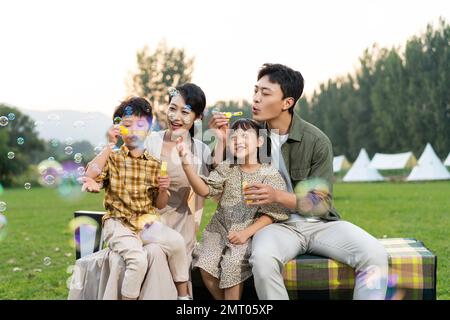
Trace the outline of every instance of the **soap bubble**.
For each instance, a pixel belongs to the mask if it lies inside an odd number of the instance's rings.
[[[0,241],[1,241],[6,238],[7,233],[8,221],[6,217],[2,214],[0,214]]]
[[[30,190],[31,188],[31,183],[28,182],[24,184],[24,187],[26,190]]]
[[[178,90],[174,87],[170,87],[168,90],[168,92],[171,98],[172,97],[173,97],[180,94]]]
[[[124,112],[126,116],[131,116],[133,112],[133,107],[129,105],[126,108],[125,106]]]
[[[71,155],[73,152],[73,148],[70,146],[66,146],[64,150],[66,155]]]
[[[24,143],[24,138],[23,137],[19,137],[18,139],[17,137],[17,142],[19,145],[23,145]]]
[[[97,155],[101,153],[104,148],[104,147],[103,145],[99,145],[95,147],[94,150],[95,155]]]
[[[54,157],[50,157],[49,156],[48,161],[55,161],[55,158]]]
[[[60,119],[59,115],[58,115],[54,113],[50,114],[49,114],[47,118],[48,118],[48,120],[52,122],[56,122],[60,121]]]
[[[76,153],[74,156],[74,161],[77,163],[81,163],[82,159],[82,154],[80,153]]]
[[[78,120],[73,123],[74,128],[83,128],[85,125],[84,121]]]
[[[43,121],[36,121],[35,120],[34,125],[36,129],[41,129],[43,127],[44,123]]]
[[[14,159],[15,155],[15,153],[13,152],[8,152],[8,153],[7,155],[8,159],[12,160],[10,159]]]
[[[61,177],[63,173],[63,169],[60,163],[54,160],[45,160],[38,164],[38,171],[40,175],[39,182],[42,186],[47,187],[59,184]]]
[[[15,120],[15,114],[13,113],[9,113],[8,115],[8,119],[11,121]]]
[[[1,201],[0,202],[0,212],[4,212],[6,210],[7,206],[5,202]]]
[[[55,148],[57,148],[59,144],[59,141],[56,139],[52,139],[50,142],[51,146]]]
[[[324,214],[330,210],[331,197],[328,184],[324,179],[317,178],[313,178],[303,181],[299,182],[295,188],[294,192],[299,200],[299,204],[300,208],[302,214],[306,215],[315,216],[320,216]]]
[[[77,171],[79,176],[83,176],[85,173],[85,168],[81,166],[77,168]]]
[[[50,257],[45,257],[43,260],[44,265],[46,266],[50,266],[52,262]]]
[[[73,290],[73,289],[77,290],[81,290],[83,287],[83,283],[81,277],[81,273],[78,266],[74,265],[67,266],[66,273],[70,274],[69,278],[66,281],[66,285],[69,290]]]
[[[7,117],[5,116],[1,116],[0,119],[0,126],[5,127],[7,124],[8,126],[9,121]]]
[[[71,274],[74,272],[76,266],[74,265],[69,265],[66,269],[66,273]]]
[[[44,178],[44,182],[48,185],[52,185],[54,184],[56,180],[55,176],[51,175],[46,175]]]
[[[65,143],[67,146],[71,146],[73,144],[74,140],[72,137],[68,137],[65,139]]]
[[[81,190],[81,186],[79,181],[77,179],[79,178],[78,165],[72,161],[67,161],[62,164],[63,172],[60,183],[58,187],[58,192],[60,196],[66,200],[75,200],[79,198],[84,195]]]
[[[78,250],[80,249],[81,242],[80,235],[81,234],[80,229],[83,228],[84,232],[88,234],[95,235],[97,231],[99,227],[99,225],[96,220],[90,217],[86,216],[80,216],[75,218],[70,221],[69,226],[70,231],[75,237],[70,241],[70,245]],[[96,235],[95,237],[95,242],[94,247],[98,245],[100,239]]]

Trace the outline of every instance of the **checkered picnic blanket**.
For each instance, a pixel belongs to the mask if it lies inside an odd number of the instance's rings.
[[[389,278],[387,295],[386,299],[405,300],[431,300],[436,299],[436,275],[437,257],[425,247],[423,243],[414,239],[404,238],[391,238],[387,239],[379,239],[386,249],[389,256]],[[284,278],[290,299],[329,299],[333,300],[352,299],[354,284],[354,270],[349,266],[324,257],[309,255],[301,255],[286,264],[284,270]]]

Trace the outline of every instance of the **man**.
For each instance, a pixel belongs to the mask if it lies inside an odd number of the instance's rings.
[[[349,265],[356,270],[354,299],[384,299],[386,294],[388,271],[388,258],[384,247],[372,236],[360,228],[348,222],[341,220],[339,215],[332,205],[333,152],[330,140],[321,130],[300,118],[299,114],[294,111],[294,107],[303,93],[304,81],[301,73],[283,65],[277,64],[264,64],[258,74],[254,92],[252,110],[254,120],[263,122],[268,130],[272,145],[272,164],[278,168],[287,181],[288,191],[277,190],[267,185],[257,183],[248,187],[246,197],[255,206],[272,203],[278,203],[294,211],[287,222],[272,224],[262,229],[254,235],[250,261],[255,282],[255,286],[259,299],[288,299],[288,294],[283,281],[282,272],[284,264],[298,255],[308,253],[324,256]],[[309,212],[305,212],[303,198],[297,197],[293,188],[300,182],[312,178],[320,178],[326,180],[329,187],[329,196],[318,196],[322,201],[328,204],[326,211],[312,217]],[[216,144],[217,155],[223,150],[227,118],[217,113],[211,119],[209,125],[218,132],[223,141]]]

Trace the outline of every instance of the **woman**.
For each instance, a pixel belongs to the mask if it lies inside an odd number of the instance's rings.
[[[196,234],[199,228],[204,204],[204,198],[194,194],[182,167],[176,148],[176,138],[181,137],[194,156],[193,164],[198,174],[208,175],[211,156],[209,147],[198,139],[194,138],[195,122],[201,120],[206,104],[205,94],[200,87],[190,82],[169,90],[169,103],[167,111],[167,129],[159,132],[152,132],[146,141],[146,148],[153,156],[167,163],[167,172],[171,180],[169,188],[170,195],[168,205],[160,211],[162,222],[180,233],[185,239],[189,265],[192,259],[192,253],[196,240]],[[191,296],[193,290],[190,288]]]

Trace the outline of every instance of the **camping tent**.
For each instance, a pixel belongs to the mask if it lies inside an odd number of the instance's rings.
[[[343,181],[347,182],[360,181],[383,181],[384,179],[379,173],[376,169],[369,167],[370,161],[367,152],[363,147],[360,152],[356,160],[351,168],[344,177]]]
[[[379,170],[391,170],[400,169],[413,168],[417,164],[417,160],[412,152],[405,152],[407,153],[389,154],[376,153],[370,163],[370,167]]]
[[[350,162],[349,162],[345,156],[346,155],[341,155],[333,158],[333,169],[334,173],[339,172],[342,170],[348,170],[351,166]]]
[[[449,153],[445,161],[444,162],[445,167],[446,166],[450,166],[450,153]]]
[[[414,167],[407,179],[407,181],[433,180],[445,180],[450,179],[450,174],[441,161],[437,156],[434,151],[431,145],[428,142],[424,151],[418,161],[418,166]]]

